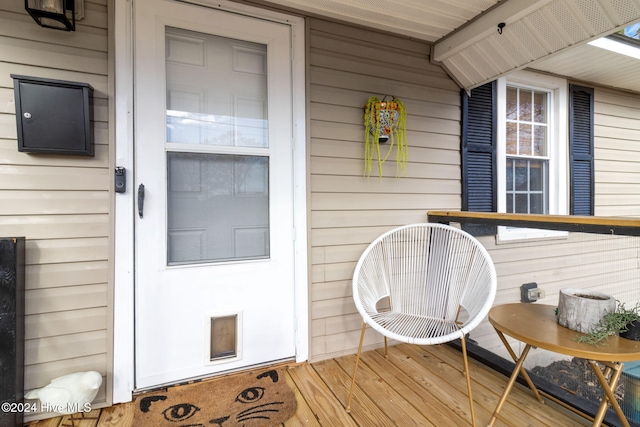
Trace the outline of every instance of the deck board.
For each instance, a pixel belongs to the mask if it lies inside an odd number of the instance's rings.
[[[354,390],[354,401],[359,402],[356,404],[352,404],[350,416],[356,421],[357,425],[388,426],[398,425],[385,413],[384,407],[381,407],[377,398],[380,394],[376,384],[370,380],[367,375],[362,375],[357,389]],[[349,375],[343,370],[335,360],[331,359],[314,364],[314,368],[319,374],[336,396],[339,402],[339,406],[338,411],[344,412],[344,406],[346,402],[351,379]]]
[[[390,348],[390,359],[384,358],[384,353],[376,352],[368,352],[363,354],[362,359],[363,364],[367,365],[380,376],[380,378],[396,390],[408,403],[412,405],[420,411],[422,415],[428,418],[430,423],[438,427],[458,427],[466,422],[461,417],[453,412],[435,395],[429,392],[427,388],[421,383],[415,380],[416,373],[407,373],[397,366],[395,362],[396,352],[394,348]]]
[[[295,415],[280,426],[342,427],[419,426],[456,427],[470,424],[470,413],[460,352],[446,345],[425,347],[403,344],[389,348],[389,358],[385,359],[383,349],[363,352],[350,414],[344,410],[356,355],[350,355],[318,362],[289,365],[285,371],[285,379],[292,388],[298,401],[298,409]],[[544,404],[538,402],[527,388],[515,385],[496,422],[495,427],[555,427],[559,425],[566,427],[590,426],[590,422],[552,403]],[[470,359],[470,367],[477,426],[486,425],[506,384],[506,377]],[[76,427],[145,427],[133,425],[134,403],[127,403],[92,411],[97,418],[74,423]],[[28,427],[62,427],[69,422],[67,416],[29,423]]]
[[[298,388],[305,397],[306,401],[315,414],[317,419],[321,425],[328,425],[332,422],[336,425],[348,427],[357,425],[353,419],[345,411],[341,404],[337,399],[327,383],[321,377],[319,372],[311,365],[304,364],[289,370]],[[320,366],[326,362],[320,362]]]
[[[126,427],[133,426],[133,419],[135,406],[132,404],[121,404],[102,409],[99,421],[97,425],[103,427]]]
[[[414,394],[405,392],[400,381],[388,381],[389,377],[378,371],[374,363],[370,363],[373,357],[363,357],[359,367],[357,383],[363,394],[367,394],[374,403],[392,419],[394,425],[413,425],[438,427],[443,424],[434,423],[422,410],[422,404],[411,400],[413,396],[429,395],[426,393]],[[342,366],[345,371],[351,373],[355,363],[355,358],[344,358]],[[352,413],[361,404],[357,401],[352,404]]]
[[[314,412],[307,403],[304,395],[300,391],[290,374],[290,369],[285,372],[285,379],[294,392],[297,400],[298,407],[295,415],[283,424],[284,427],[306,426],[311,427],[321,427],[321,425],[318,421]]]

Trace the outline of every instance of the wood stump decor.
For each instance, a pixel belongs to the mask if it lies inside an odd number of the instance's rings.
[[[612,296],[589,290],[585,290],[568,288],[560,290],[558,309],[558,323],[563,326],[575,331],[583,333],[588,333],[592,331],[606,313],[615,312],[616,308],[616,300]]]

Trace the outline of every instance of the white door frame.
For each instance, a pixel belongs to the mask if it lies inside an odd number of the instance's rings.
[[[110,51],[115,51],[113,58],[115,62],[115,166],[127,168],[127,192],[115,194],[115,227],[113,291],[114,308],[113,319],[114,342],[113,347],[113,403],[130,402],[134,388],[134,279],[135,275],[134,244],[134,212],[135,206],[134,171],[133,62],[133,1],[115,1],[114,22],[110,23],[115,35]],[[295,238],[294,247],[294,276],[296,339],[296,362],[308,361],[309,343],[307,213],[306,94],[305,71],[305,38],[304,19],[223,0],[191,0],[191,3],[261,18],[289,25],[292,33],[293,121],[293,171],[294,181],[293,186]]]

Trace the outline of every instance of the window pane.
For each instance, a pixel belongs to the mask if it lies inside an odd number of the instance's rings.
[[[516,194],[515,197],[515,213],[529,213],[528,208],[528,195],[526,194]]]
[[[167,156],[168,260],[168,265],[217,261],[264,258],[269,257],[269,238],[268,157],[169,152]]]
[[[515,160],[515,191],[528,191],[528,162],[525,160]]]
[[[532,121],[532,92],[529,90],[520,89],[519,121]]]
[[[506,113],[507,120],[517,120],[517,89],[512,87],[507,87]]]
[[[541,194],[531,194],[530,199],[530,209],[529,213],[534,214],[545,214],[544,210],[543,195]]]
[[[542,191],[544,182],[543,174],[544,170],[544,162],[532,161],[530,163],[530,176],[529,185],[530,191]]]
[[[534,121],[540,123],[547,123],[547,94],[543,92],[535,92],[534,97]]]
[[[506,209],[507,212],[523,213],[537,213],[544,214],[548,213],[548,190],[547,161],[540,161],[525,159],[507,159],[506,182],[506,198],[507,202]]]
[[[519,149],[518,154],[523,155],[532,155],[532,125],[520,123],[519,128]]]
[[[509,122],[507,123],[506,142],[506,154],[517,154],[517,123]]]
[[[535,125],[534,128],[534,135],[533,156],[547,156],[547,127],[543,126]]]
[[[252,147],[268,147],[267,74],[267,45],[259,44],[179,29],[169,28],[166,34],[166,130],[167,142],[173,143]]]

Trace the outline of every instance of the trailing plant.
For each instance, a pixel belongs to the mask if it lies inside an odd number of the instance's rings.
[[[368,178],[371,174],[374,155],[377,159],[379,176],[382,177],[382,165],[388,159],[395,145],[396,148],[396,177],[400,172],[404,172],[408,158],[408,147],[406,139],[406,111],[402,101],[397,98],[393,97],[391,101],[385,101],[386,97],[382,100],[372,95],[365,106],[364,121],[365,133],[364,173]],[[386,155],[382,156],[380,144],[389,140],[389,146]]]
[[[630,324],[636,321],[640,320],[640,307],[637,303],[632,309],[627,309],[624,304],[617,300],[617,304],[616,310],[605,314],[591,332],[578,337],[576,341],[596,345],[607,340],[609,336],[617,335],[628,330]]]

